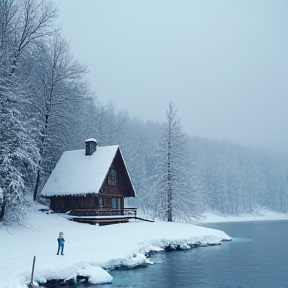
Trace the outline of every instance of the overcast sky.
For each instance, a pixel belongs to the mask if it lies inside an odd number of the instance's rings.
[[[186,133],[203,137],[223,139],[250,145],[276,149],[288,152],[288,0],[219,0],[82,0],[55,0],[59,9],[59,21],[62,26],[62,35],[70,43],[72,55],[82,63],[87,65],[90,72],[87,77],[100,102],[113,102],[116,108],[126,110],[129,115],[161,122],[165,120],[165,111],[170,101],[174,103]]]

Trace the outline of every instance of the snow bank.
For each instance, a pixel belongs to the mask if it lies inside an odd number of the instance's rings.
[[[288,218],[288,214],[275,212],[266,209],[262,209],[257,212],[258,213],[250,214],[242,214],[238,216],[232,215],[226,215],[220,214],[216,212],[205,212],[202,218],[199,222],[201,223],[228,222],[235,222],[252,221],[256,221],[277,220],[287,220]]]
[[[0,278],[1,288],[19,288],[26,287],[23,283],[30,281],[33,256],[36,255],[36,262],[34,280],[39,283],[44,283],[48,280],[55,279],[72,279],[80,275],[88,277],[90,282],[95,284],[112,282],[112,277],[106,270],[125,265],[129,267],[151,263],[146,256],[150,251],[160,251],[168,247],[172,249],[175,248],[188,249],[195,246],[202,246],[219,244],[223,240],[232,240],[229,236],[222,231],[189,224],[179,223],[157,222],[152,223],[148,222],[133,221],[129,223],[105,226],[97,226],[72,222],[57,214],[48,214],[37,210],[46,206],[35,205],[25,226],[5,227],[0,227],[0,241],[1,245],[0,256]],[[57,238],[60,231],[64,232],[65,243],[64,256],[56,255],[57,249]]]

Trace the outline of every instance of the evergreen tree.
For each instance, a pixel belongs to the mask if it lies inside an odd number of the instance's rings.
[[[39,157],[35,142],[31,135],[29,127],[23,118],[23,115],[16,109],[17,99],[23,92],[19,86],[14,82],[9,85],[6,83],[5,87],[7,90],[2,89],[1,99],[0,112],[1,133],[0,150],[0,163],[1,167],[0,172],[0,185],[3,194],[0,209],[0,221],[7,223],[11,223],[20,220],[24,215],[24,210],[27,205],[26,198],[27,187],[26,183],[30,181],[29,177],[33,178],[34,177]]]
[[[0,164],[1,168],[0,173],[0,186],[2,190],[0,209],[0,221],[7,223],[20,220],[24,214],[23,208],[27,207],[26,202],[26,195],[29,188],[27,183],[31,183],[31,179],[34,179],[39,155],[35,139],[33,137],[32,129],[29,119],[29,113],[24,109],[29,101],[29,87],[25,78],[26,72],[23,63],[25,59],[34,48],[37,41],[46,36],[50,35],[53,30],[50,25],[52,19],[56,16],[56,11],[51,3],[47,1],[43,1],[23,0],[23,1],[4,0],[0,2],[0,110],[0,137]]]
[[[166,120],[164,124],[164,132],[160,140],[159,147],[159,154],[157,157],[157,164],[153,181],[151,196],[156,216],[164,220],[171,221],[190,221],[192,216],[197,214],[195,199],[193,197],[196,193],[195,188],[191,180],[191,172],[193,168],[187,148],[187,140],[184,133],[182,131],[182,127],[173,104],[169,103],[168,111],[166,109]]]

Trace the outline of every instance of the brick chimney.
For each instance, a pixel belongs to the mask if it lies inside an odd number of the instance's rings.
[[[97,147],[97,143],[96,139],[92,138],[88,138],[90,139],[85,140],[85,156],[89,156],[93,154],[96,151]]]

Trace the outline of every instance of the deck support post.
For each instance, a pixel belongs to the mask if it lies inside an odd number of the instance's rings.
[[[35,266],[36,256],[34,256],[33,261],[32,269],[31,278],[30,284],[27,286],[30,288],[30,287],[34,287],[33,283],[34,281],[34,272]]]

